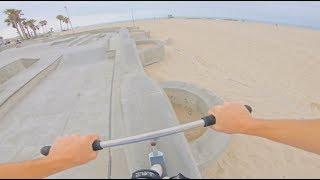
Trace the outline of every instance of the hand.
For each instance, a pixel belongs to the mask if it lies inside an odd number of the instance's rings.
[[[243,104],[231,102],[227,102],[222,105],[215,106],[208,111],[208,113],[214,115],[216,119],[216,124],[212,126],[213,130],[224,132],[224,133],[235,134],[237,133],[246,134],[246,133],[250,127],[254,122],[254,120],[248,111],[244,106]]]
[[[75,135],[71,135],[69,136],[61,137],[57,138],[52,147],[48,156],[50,159],[59,161],[61,163],[65,163],[63,164],[67,167],[65,168],[70,168],[76,166],[86,163],[96,158],[97,156],[97,151],[93,151],[92,148],[92,144],[95,140],[100,139],[98,135],[89,135],[85,136]]]

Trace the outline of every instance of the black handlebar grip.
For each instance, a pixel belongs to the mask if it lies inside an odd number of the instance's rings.
[[[100,146],[100,142],[102,141],[98,140],[96,140],[92,143],[92,147],[93,151],[96,151],[104,149]],[[49,154],[51,147],[52,146],[45,146],[41,148],[40,153],[45,156],[47,156]]]
[[[212,114],[207,116],[200,118],[203,119],[205,124],[204,123],[204,127],[210,126],[215,124],[216,123],[216,119]]]
[[[251,106],[248,105],[244,105],[249,112],[252,113],[252,109]]]
[[[210,115],[200,118],[204,120],[204,127],[210,126],[215,124],[216,123],[216,119],[213,115]],[[244,105],[249,112],[252,113],[252,108],[248,105]]]
[[[40,151],[42,155],[47,156],[49,154],[51,147],[52,146],[46,146],[42,147]]]
[[[95,151],[98,151],[103,149],[103,147],[101,147],[100,142],[102,141],[98,140],[95,140],[92,145],[92,149]]]

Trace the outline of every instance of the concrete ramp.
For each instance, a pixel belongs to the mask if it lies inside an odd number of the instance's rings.
[[[39,60],[40,59],[28,59],[24,58],[15,61],[5,66],[0,68],[0,85],[2,84],[17,74],[26,69],[27,69],[33,64]]]
[[[81,36],[80,37],[72,41],[68,44],[69,48],[71,46],[77,45],[75,44],[79,43],[85,39],[89,36],[91,35],[89,34]]]
[[[72,41],[77,39],[77,37],[70,37],[66,38],[62,40],[58,40],[51,43],[50,46],[54,46],[58,45],[65,44]]]
[[[15,90],[19,90],[18,92],[25,92],[18,88],[27,88],[29,93],[18,101],[13,99],[14,95],[8,99],[18,103],[5,110],[9,110],[4,117],[0,118],[0,154],[0,163],[10,162],[14,162],[31,159],[42,156],[39,151],[42,146],[50,144],[59,136],[75,133],[80,134],[96,133],[105,138],[107,134],[108,126],[109,93],[111,84],[110,80],[112,69],[111,62],[107,59],[105,46],[102,44],[97,47],[91,46],[80,51],[70,48],[70,51],[65,51],[63,57],[59,59],[59,67],[55,66],[56,59],[47,59],[42,58],[35,64],[22,74],[18,77],[14,77],[7,82],[7,89],[14,94]],[[108,151],[101,151],[97,159],[87,164],[60,172],[48,178],[105,178],[107,173]],[[42,78],[46,76],[36,76],[41,68],[45,70],[50,65],[49,61],[57,69],[49,74],[37,85],[25,78],[36,77],[35,81],[38,77]],[[1,93],[1,96],[7,97],[7,93]],[[21,97],[19,93],[17,97]]]
[[[151,79],[144,73],[142,64],[140,61],[138,52],[134,40],[130,38],[129,33],[127,29],[121,29],[119,33],[118,46],[116,47],[117,53],[115,61],[116,68],[115,80],[119,80],[120,93],[119,97],[121,103],[120,106],[122,114],[120,115],[121,119],[112,119],[113,124],[117,123],[118,125],[114,125],[112,131],[118,131],[119,127],[122,128],[121,133],[114,132],[113,135],[120,134],[124,137],[151,131],[178,125],[178,121],[169,101],[162,89]],[[184,135],[180,134],[158,140],[158,149],[165,153],[168,173],[171,176],[181,173],[192,178],[199,178],[200,174],[197,167],[189,146]],[[150,167],[148,160],[147,155],[151,150],[149,142],[140,142],[142,143],[133,144],[122,147],[122,154],[118,154],[119,157],[124,155],[126,158],[126,163],[130,173],[136,170]],[[119,136],[112,136],[111,139],[120,138]],[[118,159],[113,154],[112,159]],[[111,178],[119,178],[112,175]],[[117,164],[118,168],[121,165]]]
[[[35,86],[52,71],[57,67],[61,60],[61,56],[54,56],[47,59],[48,60],[43,60],[33,65],[38,59],[29,59],[28,61],[21,59],[10,64],[6,66],[8,68],[3,68],[6,70],[8,79],[2,84],[0,84],[0,119],[21,99]],[[10,66],[18,66],[16,67],[11,67],[16,71],[10,71]],[[22,71],[25,73],[18,73]],[[29,66],[34,65],[31,67]]]

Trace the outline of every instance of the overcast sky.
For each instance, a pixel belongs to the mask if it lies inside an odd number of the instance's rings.
[[[59,14],[66,15],[64,6],[67,6],[72,20],[73,26],[82,26],[106,22],[125,20],[131,19],[131,10],[133,10],[134,17],[138,19],[141,18],[163,17],[172,14],[176,16],[201,17],[224,17],[246,19],[267,22],[281,23],[288,24],[305,26],[313,28],[320,28],[320,2],[188,2],[137,2],[89,1],[59,1],[54,2],[46,1],[36,1],[32,2],[24,1],[0,1],[0,36],[9,37],[17,36],[15,29],[9,27],[3,22],[6,17],[2,12],[8,8],[22,9],[25,18],[33,18],[37,20],[47,19],[49,27],[53,27],[55,30],[59,30],[59,21],[54,18]]]

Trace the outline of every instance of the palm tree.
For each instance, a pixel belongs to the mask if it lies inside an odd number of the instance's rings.
[[[34,33],[34,36],[37,36],[36,30],[40,28],[35,25],[36,21],[37,20],[32,19],[28,19],[30,20],[27,20],[27,24],[29,28],[30,27],[33,31]]]
[[[68,17],[64,17],[63,20],[64,24],[65,22],[67,26],[68,31],[69,29],[69,23],[70,21]]]
[[[17,28],[17,23],[9,17],[10,18],[5,19],[4,22],[9,26],[11,26],[16,29],[18,34],[19,34],[20,38],[23,39],[23,37],[20,31],[19,30],[18,26]]]
[[[42,28],[44,34],[44,28],[43,28],[47,23],[47,21],[45,20],[43,20],[39,22],[39,24]]]
[[[24,27],[27,31],[29,39],[30,37],[31,39],[31,35],[29,30],[27,21],[25,19],[22,23]]]
[[[63,15],[59,15],[55,17],[57,18],[55,19],[58,19],[60,23],[60,26],[62,32],[62,26],[61,22],[63,21],[64,17]]]
[[[38,30],[40,30],[39,25],[35,25],[36,32]]]
[[[16,29],[20,27],[22,34],[22,36],[21,36],[23,39],[27,37],[25,30],[22,24],[23,18],[20,17],[25,14],[22,13],[22,10],[14,9],[7,9],[3,12],[9,17],[7,18],[11,20],[14,25],[12,26],[16,27]]]

